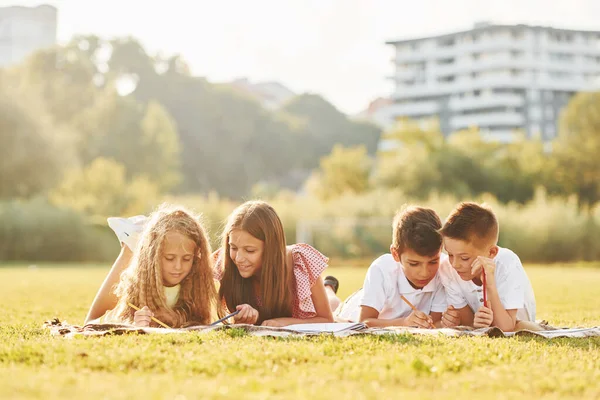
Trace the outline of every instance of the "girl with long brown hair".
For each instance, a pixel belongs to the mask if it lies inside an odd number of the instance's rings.
[[[215,267],[216,277],[220,282],[219,297],[229,311],[241,310],[234,318],[235,323],[261,324],[267,326],[283,326],[301,323],[319,323],[334,322],[328,299],[321,275],[327,266],[328,260],[325,256],[307,244],[286,245],[285,235],[281,221],[274,209],[267,203],[260,201],[249,201],[236,208],[230,216],[223,232],[222,247],[215,254],[216,263]]]
[[[112,308],[100,321],[105,322],[129,323],[139,326],[155,326],[150,317],[154,317],[172,327],[179,327],[196,324],[208,325],[216,314],[217,292],[213,274],[210,244],[204,228],[198,218],[183,208],[164,205],[151,215],[133,252],[126,245],[122,245],[122,251],[114,266],[97,295],[86,319],[86,323],[99,317]],[[141,309],[136,311],[130,307],[129,303]],[[118,281],[115,291],[111,290]]]

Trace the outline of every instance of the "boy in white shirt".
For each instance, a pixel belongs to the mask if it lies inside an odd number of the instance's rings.
[[[489,207],[470,202],[465,202],[459,204],[451,213],[440,232],[443,236],[444,246],[448,255],[452,268],[441,268],[440,272],[449,304],[459,311],[460,324],[477,328],[495,326],[506,332],[514,331],[519,321],[535,321],[536,304],[532,287],[518,256],[510,250],[498,247],[499,225],[495,215]],[[485,288],[487,295],[487,307],[484,303],[483,288],[484,274],[486,283]]]
[[[409,207],[395,215],[393,226],[393,239],[390,249],[390,254],[385,254],[374,261],[368,269],[363,288],[351,296],[340,307],[336,316],[337,320],[361,321],[370,327],[409,326],[424,328],[455,326],[458,322],[458,311],[451,308],[447,310],[445,291],[438,272],[441,263],[448,263],[447,257],[441,253],[442,245],[442,238],[439,232],[442,225],[439,217],[433,210],[420,207]],[[403,295],[419,311],[414,311],[403,299]]]

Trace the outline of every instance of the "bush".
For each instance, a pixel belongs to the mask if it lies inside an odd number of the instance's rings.
[[[106,226],[95,226],[74,211],[58,208],[51,205],[44,199],[35,199],[27,202],[12,201],[0,203],[0,261],[108,261],[115,258],[119,250],[119,245],[113,232]]]
[[[434,208],[443,221],[457,202],[455,198],[432,195],[427,201],[419,202],[412,201],[398,190],[385,190],[381,189],[361,195],[345,195],[333,201],[323,202],[311,197],[305,197],[283,192],[267,200],[277,211],[284,225],[287,243],[305,241],[314,246],[327,256],[336,259],[356,259],[369,260],[389,251],[391,239],[391,222],[394,214],[405,204],[417,204]],[[94,224],[73,210],[58,208],[41,199],[32,201],[0,203],[0,260],[57,261],[112,261],[118,252],[118,242],[103,218]],[[600,260],[600,247],[595,245],[600,241],[600,209],[591,214],[578,213],[576,198],[567,201],[549,197],[543,192],[538,192],[533,200],[524,205],[513,203],[504,206],[491,196],[482,196],[468,200],[488,203],[496,213],[500,222],[500,246],[512,249],[526,262],[560,262],[590,260]],[[219,198],[215,193],[208,196],[172,197],[160,200],[186,206],[203,215],[214,249],[220,247],[220,235],[227,217],[239,203]]]
[[[394,214],[405,204],[416,204],[433,208],[443,221],[458,201],[454,197],[433,195],[426,201],[413,201],[398,190],[378,190],[360,195],[345,195],[326,203],[312,197],[294,196],[286,192],[267,200],[277,211],[283,222],[288,243],[295,243],[306,238],[309,243],[331,258],[374,258],[389,251],[392,230],[391,225]],[[600,247],[595,245],[600,241],[600,209],[589,215],[578,212],[576,199],[566,200],[547,196],[545,192],[538,191],[533,200],[524,205],[516,203],[502,204],[489,194],[463,200],[488,203],[496,213],[500,223],[500,246],[509,248],[518,254],[524,262],[555,262],[600,260]],[[172,198],[168,200],[190,206],[203,213],[212,228],[213,238],[220,233],[223,221],[238,203],[220,200],[215,196],[208,198],[189,196],[184,198]],[[301,237],[297,237],[298,224],[304,224],[305,229],[300,229]]]

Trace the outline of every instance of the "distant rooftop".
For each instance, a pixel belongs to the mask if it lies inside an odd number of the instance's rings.
[[[567,29],[552,27],[521,24],[512,25],[504,24],[494,24],[488,21],[475,22],[472,29],[459,31],[443,34],[413,38],[402,39],[387,41],[384,43],[392,45],[415,42],[430,39],[442,39],[468,33],[486,31],[501,28],[524,28],[538,30],[548,30],[560,32],[585,33],[600,33],[600,30],[581,30]]]

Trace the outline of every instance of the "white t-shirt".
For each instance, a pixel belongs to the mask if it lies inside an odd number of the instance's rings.
[[[399,296],[404,295],[415,307],[426,314],[433,312],[444,312],[447,307],[445,292],[439,273],[422,289],[415,289],[406,278],[402,265],[394,260],[392,254],[385,254],[374,261],[368,269],[364,282],[363,288],[349,297],[336,311],[336,316],[352,321],[358,321],[360,314],[360,306],[366,306],[376,309],[379,313],[378,319],[391,319],[407,317],[413,311]],[[448,263],[448,257],[442,253],[441,264]]]
[[[527,275],[518,256],[510,250],[505,248],[499,248],[498,254],[494,259],[496,265],[495,272],[495,277],[498,293],[503,306],[506,310],[517,309],[517,321],[535,321],[536,307],[534,292]],[[483,293],[482,286],[478,286],[470,280],[466,281],[462,280],[456,271],[449,264],[444,267],[440,266],[439,274],[445,287],[448,304],[458,309],[468,305],[474,313],[483,305]]]

